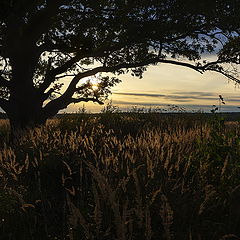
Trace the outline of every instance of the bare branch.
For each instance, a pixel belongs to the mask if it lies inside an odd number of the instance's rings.
[[[50,89],[45,93],[44,94],[42,98],[42,102],[43,102],[48,99],[51,95],[52,94],[56,91],[54,90],[56,89],[52,88]]]
[[[104,103],[98,99],[96,98],[71,98],[71,103],[87,102],[91,101],[92,102],[96,102],[101,105],[105,104]]]
[[[59,79],[67,77],[73,77],[77,75],[75,74],[66,74],[64,75],[63,75],[55,77],[55,79]]]

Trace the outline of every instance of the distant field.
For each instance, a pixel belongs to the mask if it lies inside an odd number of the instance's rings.
[[[196,113],[186,112],[174,112],[164,113],[156,112],[154,113],[154,108],[153,111],[151,114],[157,114],[155,115],[162,116],[167,116],[165,115],[172,116],[181,116],[195,116],[195,117],[200,115],[209,116],[211,117],[214,114],[210,113],[202,113],[194,112]],[[225,112],[221,113],[216,113],[223,116],[227,120],[231,120],[236,121],[240,120],[240,112]],[[83,115],[82,113],[66,113],[64,114],[58,114],[53,118],[61,118],[69,116],[72,117],[76,116],[77,118],[79,115]],[[134,112],[128,111],[130,112],[120,112],[116,114],[123,115],[129,115],[134,114]],[[92,116],[97,116],[101,114],[97,113],[84,113],[84,115]],[[3,119],[7,119],[7,115],[3,113],[0,113],[0,120]],[[135,113],[136,114],[138,114],[141,112],[136,112],[142,109],[137,109]],[[149,110],[147,108],[145,114],[148,113]]]
[[[9,129],[7,120],[0,120],[0,214],[2,221],[0,225],[0,239],[95,239],[99,240],[126,239],[198,239],[225,239],[231,235],[240,236],[240,125],[238,121],[239,114],[227,114],[224,119],[221,114],[206,114],[104,113],[102,114],[87,114],[63,115],[48,121],[47,125],[31,130],[23,136],[17,145],[9,145],[8,140]]]

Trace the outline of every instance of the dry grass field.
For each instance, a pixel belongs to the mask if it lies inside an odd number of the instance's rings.
[[[199,114],[189,116],[184,114],[178,115],[141,114],[136,113],[128,114],[106,113],[97,115],[81,114],[48,121],[47,125],[31,130],[23,136],[17,145],[12,145],[7,142],[9,131],[7,120],[0,120],[0,221],[0,239],[95,239],[100,240],[161,239],[168,240],[240,239],[240,130],[238,122],[225,122],[217,116],[209,118]]]

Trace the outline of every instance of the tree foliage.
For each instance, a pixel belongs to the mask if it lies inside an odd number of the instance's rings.
[[[135,76],[140,77],[150,64],[165,63],[179,65],[193,69],[202,73],[206,71],[215,71],[223,74],[238,83],[237,77],[228,68],[224,68],[224,63],[239,64],[239,40],[240,18],[238,12],[240,5],[238,0],[201,1],[197,0],[103,0],[96,1],[84,0],[60,0],[56,1],[48,0],[0,0],[0,56],[1,60],[0,91],[0,106],[8,115],[11,121],[22,128],[26,125],[44,122],[47,118],[54,115],[61,109],[66,108],[69,104],[84,101],[103,102],[110,92],[110,88],[120,81],[117,76],[129,72]],[[201,57],[213,53],[219,55],[215,62],[209,62]],[[98,79],[98,87],[94,88],[90,80],[86,82],[86,78],[95,75]],[[63,88],[62,78],[70,78],[70,83]],[[116,77],[109,78],[101,73],[114,73]]]

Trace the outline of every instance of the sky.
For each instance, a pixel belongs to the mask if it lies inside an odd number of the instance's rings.
[[[71,104],[65,109],[60,111],[60,113],[75,113],[80,111],[83,107],[89,112],[93,113],[100,112],[111,99],[112,105],[117,107],[123,111],[128,111],[135,107],[135,108],[156,109],[171,111],[172,106],[176,106],[188,112],[197,111],[206,112],[210,112],[214,105],[219,108],[219,95],[222,95],[226,104],[225,105],[221,104],[221,112],[240,112],[240,87],[235,85],[234,82],[228,80],[227,78],[220,74],[212,72],[208,72],[201,74],[191,69],[185,67],[168,64],[159,64],[154,66],[150,66],[144,74],[142,79],[131,76],[131,74],[120,75],[119,78],[123,81],[112,88],[112,93],[103,106],[96,103],[85,103]],[[66,78],[62,81],[66,84],[64,88],[70,83],[71,78]]]
[[[168,64],[159,64],[156,66],[150,66],[141,79],[133,77],[129,74],[123,75],[119,78],[123,81],[112,89],[112,95],[109,96],[109,100],[112,100],[113,105],[124,111],[133,108],[131,107],[144,108],[155,108],[169,110],[173,104],[174,105],[187,110],[185,111],[199,111],[210,112],[214,105],[219,106],[219,95],[222,95],[226,104],[221,106],[221,112],[236,112],[240,111],[240,88],[230,81],[225,77],[218,73],[208,72],[201,74],[191,69],[185,67]],[[96,103],[80,103],[71,105],[66,109],[61,112],[76,112],[84,106],[89,112],[98,112],[105,106],[101,106]]]

